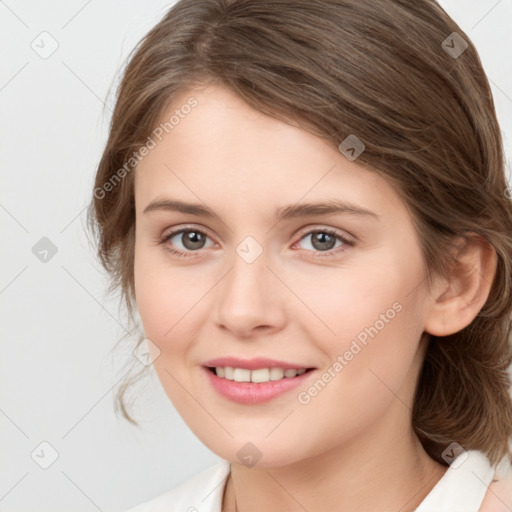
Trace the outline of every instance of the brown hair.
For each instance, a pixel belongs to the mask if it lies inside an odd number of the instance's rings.
[[[443,465],[442,451],[454,440],[464,448],[484,451],[492,464],[511,455],[512,411],[507,370],[512,358],[509,340],[512,310],[512,204],[507,188],[502,140],[490,88],[477,53],[468,37],[434,0],[182,0],[175,4],[132,52],[119,87],[108,139],[96,174],[94,195],[89,208],[89,225],[97,239],[99,259],[111,277],[110,291],[119,288],[133,322],[134,301],[134,173],[129,171],[136,166],[135,152],[148,141],[149,135],[178,94],[215,81],[239,95],[250,106],[272,117],[297,124],[337,146],[352,133],[366,146],[357,161],[382,175],[398,190],[411,212],[421,243],[430,286],[434,275],[446,275],[450,267],[449,251],[456,237],[476,233],[493,245],[498,257],[496,274],[487,302],[470,325],[457,333],[443,338],[431,335],[414,400],[413,426],[428,453]],[[124,394],[143,371],[123,383],[116,396],[124,417],[136,424],[125,408]]]

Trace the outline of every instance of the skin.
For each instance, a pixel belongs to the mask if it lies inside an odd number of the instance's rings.
[[[224,491],[223,512],[235,510],[234,491],[239,511],[286,510],[413,511],[447,470],[425,453],[410,424],[413,396],[429,333],[447,335],[469,324],[486,301],[496,264],[495,252],[478,244],[464,251],[460,269],[428,290],[424,264],[409,210],[389,183],[377,173],[345,158],[333,145],[301,128],[261,114],[220,86],[213,84],[184,93],[175,101],[172,111],[193,96],[199,103],[138,165],[135,176],[136,236],[134,261],[136,299],[145,334],[161,351],[153,364],[165,392],[195,435],[216,454],[232,463],[232,471]],[[211,387],[201,366],[206,360],[220,356],[269,357],[317,368],[300,388],[260,405],[240,405],[221,396]],[[306,406],[297,400],[297,392],[305,390],[348,349],[361,330],[372,325],[397,302],[403,307]],[[273,221],[274,210],[284,205],[327,201],[336,197],[374,212],[377,216],[340,213]],[[143,212],[151,201],[165,198],[206,205],[219,219],[171,211]],[[202,249],[190,249],[180,234],[164,243],[157,243],[167,234],[182,227],[207,233]],[[329,228],[355,244],[346,246],[338,239],[331,250],[314,245],[311,231]],[[235,249],[248,235],[254,238],[264,251],[250,264],[238,255]],[[254,467],[246,467],[236,454],[249,441],[263,454]],[[170,248],[194,254],[188,258],[170,253]]]

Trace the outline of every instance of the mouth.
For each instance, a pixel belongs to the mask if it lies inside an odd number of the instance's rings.
[[[248,405],[254,405],[269,401],[280,396],[288,395],[290,391],[301,385],[305,385],[317,368],[302,366],[299,362],[291,363],[264,358],[258,358],[250,360],[244,360],[232,357],[227,358],[220,358],[208,361],[203,366],[203,370],[209,383],[215,391],[232,402]]]

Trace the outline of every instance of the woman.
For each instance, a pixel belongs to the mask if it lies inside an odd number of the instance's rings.
[[[512,506],[510,467],[512,422],[509,385],[512,266],[512,207],[505,177],[502,142],[489,86],[473,44],[435,1],[190,0],[177,2],[132,54],[120,86],[107,144],[97,172],[89,218],[98,235],[98,255],[121,291],[131,315],[136,308],[144,328],[136,348],[152,364],[167,395],[194,434],[224,460],[160,497],[134,508],[133,512],[169,510],[248,512],[264,510],[439,511],[509,510]],[[122,400],[129,381],[118,392],[124,416],[133,421]]]

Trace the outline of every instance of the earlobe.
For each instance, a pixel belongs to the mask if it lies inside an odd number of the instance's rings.
[[[450,275],[443,279],[439,279],[431,294],[430,310],[425,321],[425,331],[436,336],[446,336],[456,333],[469,325],[484,306],[490,292],[497,266],[497,257],[495,249],[489,242],[479,235],[473,233],[468,235],[467,240],[461,244],[454,257]]]

